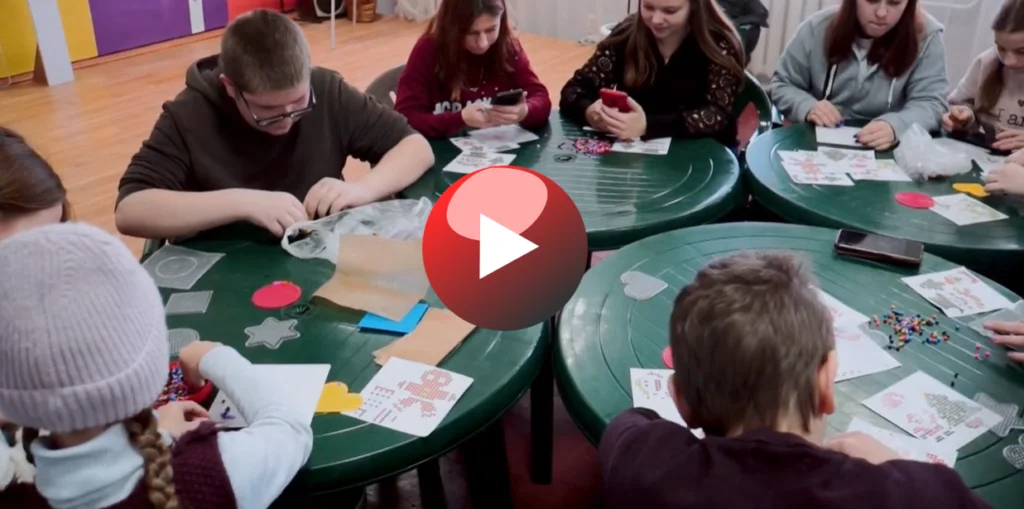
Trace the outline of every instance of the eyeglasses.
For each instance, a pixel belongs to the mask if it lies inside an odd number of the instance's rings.
[[[310,86],[308,103],[306,107],[294,111],[265,118],[258,118],[253,112],[251,107],[245,98],[244,93],[240,93],[239,96],[249,112],[257,126],[262,127],[266,127],[288,119],[296,120],[309,113],[313,110],[316,104],[316,99],[312,86]]]

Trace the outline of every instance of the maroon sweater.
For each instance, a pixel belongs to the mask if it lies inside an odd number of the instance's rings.
[[[708,437],[699,440],[686,428],[659,418],[652,410],[631,409],[618,416],[605,431],[599,444],[604,484],[605,508],[733,509],[811,508],[834,509],[925,509],[946,508],[969,509],[990,507],[965,486],[957,473],[948,467],[921,462],[898,460],[876,465],[816,446],[799,437],[766,429],[753,430],[735,438]]]
[[[429,34],[425,34],[416,42],[400,79],[396,93],[395,109],[406,117],[410,125],[426,137],[439,138],[452,136],[467,127],[461,116],[461,109],[471,103],[481,102],[488,103],[498,93],[521,88],[527,95],[528,114],[519,125],[528,128],[540,127],[547,121],[552,107],[548,92],[533,70],[525,52],[517,42],[517,56],[512,62],[513,72],[483,75],[483,60],[493,56],[491,51],[479,57],[466,52],[466,78],[456,101],[452,91],[442,83],[438,76],[435,39]]]
[[[220,455],[217,443],[217,427],[211,422],[205,422],[197,429],[182,436],[172,448],[172,460],[173,480],[179,500],[189,509],[234,509],[236,505],[234,494]],[[49,509],[50,505],[38,492],[32,484],[17,484],[0,493],[0,507],[7,509]],[[147,496],[148,491],[144,477],[127,498],[107,509],[150,509],[152,505]]]

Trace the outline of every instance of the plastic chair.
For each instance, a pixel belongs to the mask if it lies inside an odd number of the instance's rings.
[[[757,79],[747,70],[744,87],[737,98],[734,108],[733,114],[738,118],[749,104],[753,104],[758,115],[758,127],[756,131],[755,136],[772,129],[776,114],[774,109],[766,92]]]
[[[154,253],[166,244],[166,240],[162,239],[146,239],[144,245],[141,255],[141,260],[145,260]]]
[[[396,91],[399,79],[406,65],[402,64],[378,76],[366,89],[366,94],[374,98],[381,104],[394,109],[394,102],[390,94]]]

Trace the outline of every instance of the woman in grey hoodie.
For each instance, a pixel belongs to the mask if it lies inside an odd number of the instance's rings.
[[[929,131],[939,130],[947,104],[948,83],[945,52],[942,38],[943,26],[931,16],[917,8],[916,0],[842,0],[840,6],[819,11],[803,22],[778,62],[770,89],[771,99],[787,119],[796,122],[808,121],[820,126],[836,127],[844,120],[869,121],[857,136],[862,145],[875,149],[889,149],[904,131],[915,123]]]

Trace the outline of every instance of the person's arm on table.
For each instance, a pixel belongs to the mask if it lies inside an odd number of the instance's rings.
[[[434,156],[430,145],[422,135],[413,130],[402,115],[373,101],[343,82],[341,95],[344,119],[358,119],[358,124],[349,127],[345,133],[348,137],[347,142],[351,155],[374,166],[365,177],[352,184],[362,188],[367,203],[379,200],[403,190],[414,182],[434,165]]]
[[[266,508],[281,494],[308,459],[313,445],[313,433],[304,416],[296,415],[288,394],[266,380],[251,363],[232,348],[204,342],[181,352],[182,363],[198,364],[199,375],[220,389],[237,407],[237,411],[249,425],[237,431],[221,432],[217,436],[219,450],[239,508]]]
[[[435,61],[435,44],[431,39],[424,37],[417,42],[412,51],[398,83],[395,100],[395,110],[405,116],[412,128],[428,137],[437,138],[452,136],[467,127],[461,112],[457,111],[435,114],[430,91],[439,79],[434,71]]]
[[[171,114],[165,109],[158,119],[151,134],[131,161],[119,184],[119,195],[115,210],[115,222],[120,233],[135,237],[165,239],[189,235],[237,221],[249,220],[279,235],[294,222],[307,219],[305,213],[297,199],[286,193],[239,189],[204,192],[188,192],[191,169],[187,161],[187,149]]]
[[[514,69],[513,73],[515,86],[522,89],[526,95],[527,114],[519,124],[525,128],[536,128],[545,125],[548,121],[552,106],[548,91],[533,69],[525,51],[520,45],[517,57],[513,63]]]
[[[705,105],[694,109],[683,109],[675,112],[659,113],[653,112],[647,116],[647,127],[644,138],[681,137],[708,136],[722,131],[728,126],[736,99],[744,83],[742,79],[736,77],[729,69],[711,61],[707,77],[707,92],[704,98]],[[723,40],[717,45],[727,57],[739,62],[741,58],[736,49]]]
[[[812,71],[808,65],[811,57],[811,44],[817,44],[813,34],[813,25],[809,20],[801,24],[796,34],[784,50],[777,63],[768,91],[771,101],[787,120],[794,122],[804,122],[813,108],[820,100],[809,92],[812,88]],[[817,72],[827,72],[826,68]]]
[[[946,95],[949,87],[946,69],[946,56],[941,35],[936,35],[929,42],[923,53],[918,57],[918,61],[908,77],[906,88],[907,101],[901,110],[880,115],[875,121],[884,121],[890,125],[897,140],[908,129],[916,123],[929,132],[938,131],[941,127],[942,114],[949,108]]]

